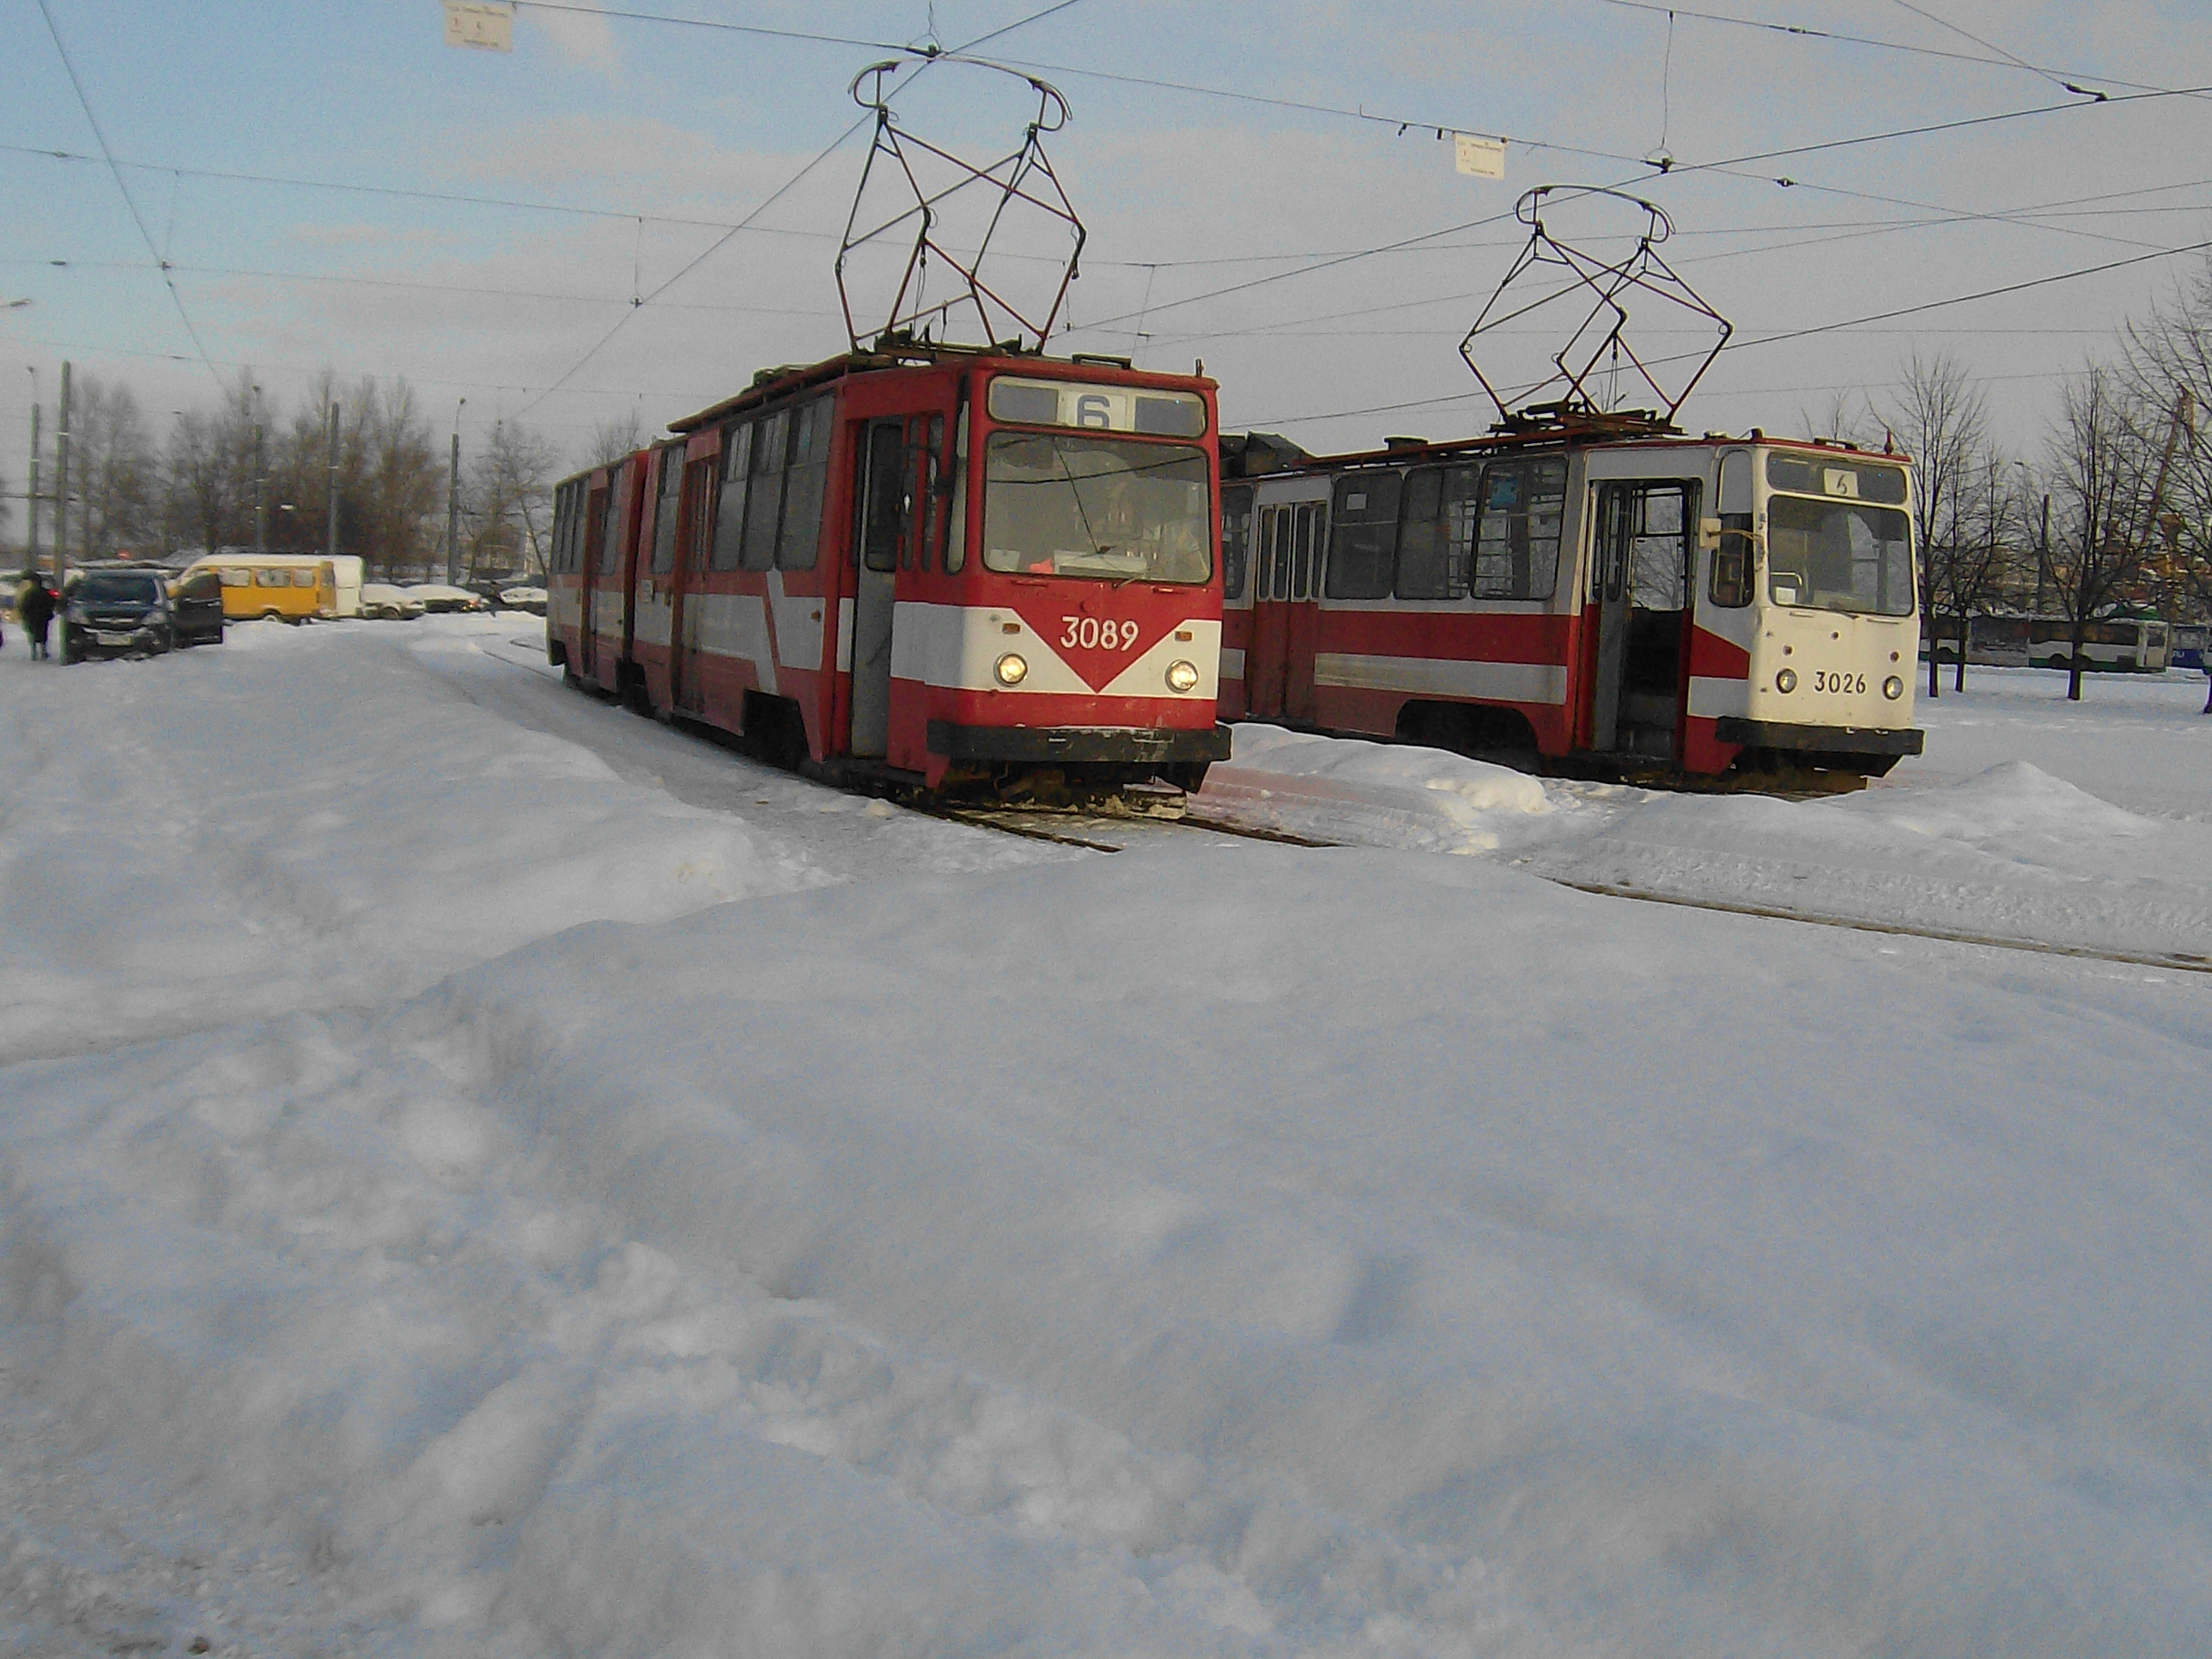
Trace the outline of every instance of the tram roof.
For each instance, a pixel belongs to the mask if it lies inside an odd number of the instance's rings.
[[[1004,346],[978,347],[916,343],[878,351],[846,352],[810,365],[790,364],[758,371],[747,389],[694,414],[668,423],[671,433],[686,435],[733,415],[855,374],[989,362],[1033,373],[1039,368],[1105,377],[1139,373],[1146,382],[1182,390],[1213,389],[1217,384],[1209,377],[1134,370],[1128,359],[1085,355],[1060,357],[1012,350]]]
[[[1394,465],[1527,449],[1575,449],[1699,447],[1749,444],[1909,465],[1910,457],[1893,448],[1877,450],[1838,439],[1798,439],[1773,436],[1755,427],[1743,436],[1717,430],[1691,435],[1657,421],[1604,421],[1520,425],[1464,438],[1435,441],[1410,438],[1389,438],[1381,448],[1322,455],[1300,453],[1283,465],[1243,475],[1248,477]],[[1231,440],[1255,437],[1268,441],[1273,434],[1223,433],[1224,446]]]

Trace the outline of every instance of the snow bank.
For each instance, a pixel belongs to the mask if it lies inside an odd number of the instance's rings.
[[[1434,749],[1315,737],[1249,721],[1234,726],[1232,757],[1211,768],[1197,803],[1200,811],[1331,841],[1467,853],[1492,851],[1523,833],[1519,820],[1553,810],[1540,781],[1506,768]]]
[[[1936,976],[1882,941],[1587,898],[1470,860],[1192,842],[978,877],[835,888],[707,909],[663,926],[585,926],[459,975],[383,1018],[315,1014],[0,1073],[6,1311],[44,1386],[126,1455],[162,1470],[214,1523],[287,1529],[337,1613],[435,1652],[1761,1654],[1887,1647],[1916,1655],[2192,1653],[2210,1626],[2212,1153],[2195,1090],[2212,1025],[2198,986],[2096,988],[2045,966]]]
[[[1297,733],[1247,722],[1236,726],[1233,757],[1212,769],[1196,805],[1202,815],[1334,842],[1494,855],[1556,880],[1877,923],[2148,954],[2204,955],[2212,939],[2212,790],[2201,783],[2204,817],[2145,817],[2114,805],[2022,760],[2001,763],[1970,778],[1802,802],[1747,795],[1685,794],[1529,776],[1443,751]]]
[[[2212,823],[2149,819],[2113,806],[2023,762],[2008,762],[1955,784],[1797,802],[1755,798],[1653,797],[1625,807],[1586,835],[1531,850],[1528,867],[1564,879],[2042,943],[2202,956],[2212,949]]]
[[[7,688],[6,760],[0,779],[0,1058],[51,1052],[246,1013],[386,1000],[530,939],[587,919],[662,920],[747,893],[787,889],[819,878],[793,860],[763,856],[744,825],[622,781],[588,751],[483,713],[410,663],[401,645],[356,629],[301,629],[258,622],[232,629],[227,645],[161,659],[52,668],[13,654],[0,661]]]

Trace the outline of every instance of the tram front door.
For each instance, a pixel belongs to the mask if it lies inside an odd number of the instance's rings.
[[[1314,662],[1318,627],[1317,605],[1328,513],[1326,499],[1263,505],[1257,512],[1254,541],[1253,619],[1246,663],[1247,705],[1250,714],[1310,720],[1315,718]]]
[[[1613,480],[1597,484],[1597,539],[1589,597],[1597,614],[1597,648],[1594,676],[1590,748],[1600,753],[1632,754],[1662,760],[1679,758],[1682,708],[1684,650],[1693,530],[1697,523],[1698,486],[1692,480]]]

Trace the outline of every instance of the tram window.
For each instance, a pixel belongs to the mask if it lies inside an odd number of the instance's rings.
[[[1352,473],[1338,480],[1334,495],[1334,527],[1328,553],[1327,593],[1334,599],[1368,599],[1389,597],[1395,585],[1402,475],[1395,471]]]
[[[1477,599],[1549,599],[1555,591],[1565,493],[1566,463],[1559,459],[1528,459],[1492,464],[1484,469],[1472,564],[1472,592]]]
[[[1753,589],[1753,518],[1750,513],[1721,514],[1721,541],[1711,555],[1709,593],[1712,604],[1725,608],[1739,608],[1750,603]]]
[[[1249,544],[1253,515],[1254,490],[1249,487],[1224,489],[1222,494],[1221,550],[1225,600],[1242,600],[1249,559]]]
[[[598,574],[609,575],[619,570],[622,558],[621,542],[623,500],[628,488],[629,469],[626,463],[617,469],[613,487],[608,491],[604,516]]]
[[[654,514],[654,538],[651,569],[657,574],[672,570],[678,523],[681,487],[684,470],[684,456],[682,447],[672,447],[659,453],[659,484]]]
[[[817,559],[833,404],[827,398],[818,398],[794,412],[792,428],[790,463],[786,477],[783,512],[776,563],[787,571],[813,569]]]
[[[878,422],[869,428],[862,527],[859,552],[866,569],[880,573],[896,570],[905,526],[907,471],[902,428],[895,420]]]
[[[1776,495],[1769,499],[1767,544],[1769,590],[1774,603],[1800,607],[1900,617],[1914,614],[1914,574],[1908,521],[1904,512],[1841,500],[1820,501]]]
[[[740,568],[749,488],[753,426],[746,422],[729,428],[724,434],[722,467],[723,479],[719,494],[709,568],[719,572]]]
[[[684,520],[681,556],[685,568],[692,570],[702,568],[710,546],[714,520],[714,495],[720,463],[710,458],[686,464],[690,479],[690,498],[686,505]]]
[[[968,523],[969,412],[963,402],[957,421],[952,462],[953,483],[950,507],[950,528],[945,549],[944,568],[948,574],[959,572],[965,563]]]
[[[1471,559],[1480,491],[1479,467],[1425,468],[1408,474],[1395,592],[1399,599],[1412,600],[1463,599],[1469,592]]]
[[[1808,455],[1771,453],[1766,457],[1767,480],[1771,489],[1809,495],[1862,501],[1881,505],[1900,506],[1905,501],[1906,488],[1903,469],[1895,465],[1853,461],[1840,455]]]
[[[1680,611],[1686,605],[1690,485],[1670,484],[1647,488],[1640,495],[1641,520],[1632,527],[1631,561],[1631,604],[1638,609],[1657,611]]]
[[[919,552],[919,567],[926,572],[937,567],[938,550],[943,542],[946,516],[946,501],[940,486],[946,481],[943,460],[945,423],[942,415],[932,415],[927,421],[927,435],[921,461],[924,498],[927,504],[927,528]]]
[[[784,492],[784,471],[790,419],[789,410],[781,410],[757,421],[754,429],[745,531],[740,568],[749,571],[763,571],[773,568]]]
[[[1290,580],[1291,568],[1290,550],[1291,524],[1295,509],[1290,506],[1276,508],[1272,517],[1270,597],[1276,601],[1285,600],[1291,597]]]
[[[1139,434],[1162,436],[1194,438],[1202,435],[1206,428],[1206,410],[1201,400],[1185,395],[1169,397],[1149,397],[1139,395],[1133,398],[1133,429]]]

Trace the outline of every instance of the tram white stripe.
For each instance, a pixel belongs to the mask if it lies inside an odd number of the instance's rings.
[[[823,608],[825,602],[821,596],[787,594],[784,590],[784,573],[779,570],[768,573],[769,603],[772,610],[778,659],[787,666],[813,670],[820,665],[823,653]]]
[[[1749,681],[1742,678],[1692,677],[1689,684],[1688,714],[1698,717],[1719,718],[1745,715],[1749,710]]]
[[[1565,702],[1566,670],[1560,665],[1484,662],[1456,659],[1339,653],[1316,653],[1314,676],[1316,685],[1476,698],[1499,702],[1559,704]]]
[[[1050,641],[1036,633],[1012,611],[902,601],[894,606],[892,676],[950,689],[998,690],[993,666],[1009,650],[1022,655],[1029,668],[1019,689],[1025,692],[1126,696],[1168,696],[1164,672],[1172,660],[1185,657],[1199,668],[1200,678],[1192,698],[1210,698],[1218,695],[1219,622],[1183,619],[1137,659],[1125,665],[1108,685],[1096,691],[1066,662]],[[1175,640],[1176,630],[1192,633],[1191,641]],[[1020,629],[1017,634],[1004,631],[1010,622]]]
[[[761,689],[773,696],[778,693],[775,664],[769,646],[765,602],[759,594],[708,593],[697,596],[690,602],[699,606],[698,641],[702,653],[751,661]]]

